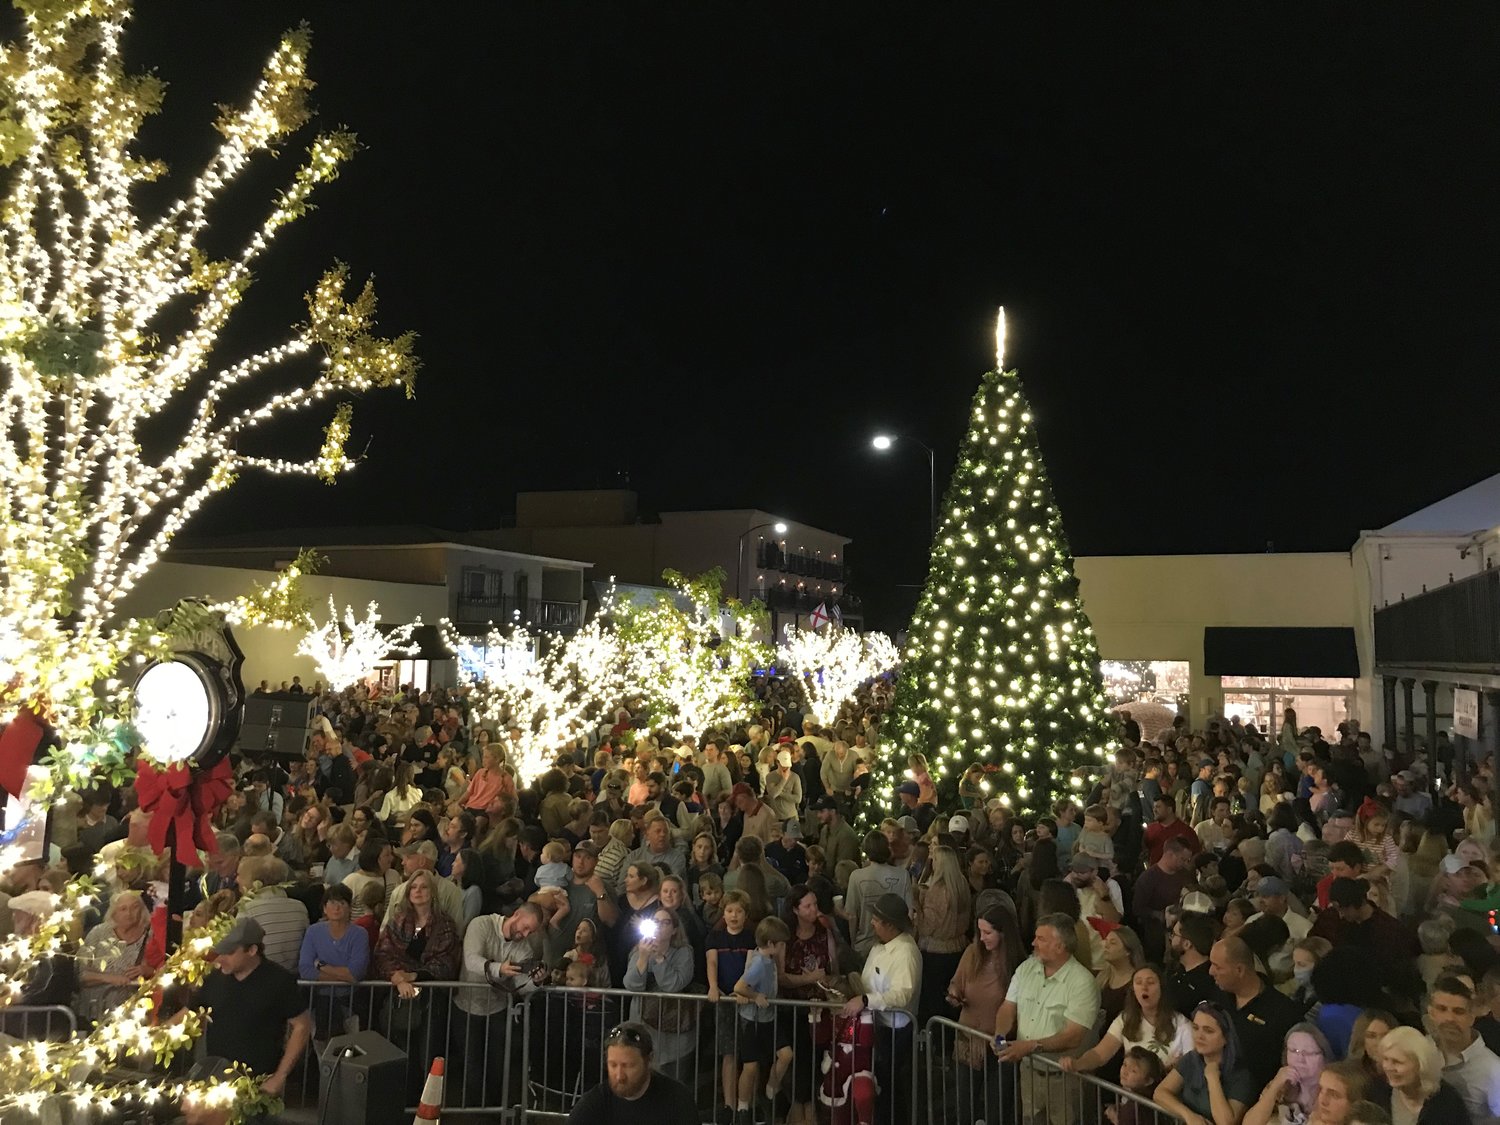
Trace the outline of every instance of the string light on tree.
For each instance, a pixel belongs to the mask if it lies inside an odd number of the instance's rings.
[[[421,620],[382,631],[379,625],[378,603],[371,601],[364,619],[356,619],[353,606],[346,606],[341,624],[334,599],[329,596],[329,621],[317,625],[300,639],[296,652],[312,659],[331,690],[340,691],[369,677],[378,663],[393,653],[408,655],[415,651],[413,635]]]
[[[1060,791],[1076,789],[1082,782],[1074,771],[1098,768],[1109,751],[1111,733],[1092,630],[1082,607],[1061,519],[1047,483],[1033,418],[1017,373],[1004,370],[1005,323],[1003,309],[995,323],[996,369],[984,375],[971,407],[970,423],[941,511],[927,582],[912,620],[890,723],[896,753],[880,762],[880,789],[888,805],[909,753],[925,753],[940,784],[951,792],[971,762],[996,767],[988,779],[1002,801],[1034,815],[1048,808]]]
[[[646,604],[622,605],[615,613],[618,632],[632,663],[628,676],[644,703],[653,727],[684,738],[749,720],[754,702],[749,688],[752,671],[769,663],[772,647],[754,639],[769,617],[762,603],[721,602],[725,572],[716,568],[692,579],[670,569],[662,576],[672,592],[663,592]]]
[[[520,785],[527,785],[553,765],[562,746],[599,725],[626,695],[628,661],[613,631],[605,625],[607,608],[571,636],[542,638],[517,625],[506,632],[491,628],[483,638],[463,637],[446,620],[440,624],[446,642],[452,650],[482,649],[486,657],[479,663],[461,663],[461,679],[472,688],[468,699],[479,724],[503,731],[516,730],[518,742],[506,737],[499,743],[516,769]]]
[[[6,171],[0,221],[0,722],[28,711],[52,727],[61,743],[25,796],[44,809],[62,789],[120,777],[134,748],[123,670],[163,657],[210,612],[247,624],[305,619],[299,582],[306,558],[248,598],[169,613],[166,622],[121,620],[118,607],[207,498],[228,488],[246,468],[331,478],[354,463],[343,451],[351,431],[350,396],[379,386],[413,389],[417,367],[411,334],[386,339],[374,332],[375,295],[338,263],[316,280],[307,298],[308,319],[271,345],[222,367],[214,357],[222,332],[253,281],[253,268],[355,149],[353,134],[337,130],[315,137],[264,219],[226,258],[211,255],[205,236],[222,195],[255,158],[281,150],[309,120],[306,28],[283,35],[245,106],[223,109],[216,124],[221,143],[181,197],[148,215],[134,205],[166,168],[133,150],[139,127],[160,106],[164,85],[152,75],[127,74],[121,57],[128,0],[62,4],[16,0],[24,19],[5,52],[0,95],[0,164]],[[8,1048],[9,1067],[0,1067],[0,1116],[62,1098],[86,1110],[194,1096],[206,1104],[258,1111],[269,1107],[251,1076],[149,1087],[105,1078],[141,1050],[161,1058],[191,1044],[202,1028],[196,1015],[179,1025],[155,1024],[149,983],[84,1037]],[[305,458],[287,457],[271,422],[316,408],[329,419],[320,449]],[[199,939],[167,961],[164,980],[196,980],[207,946]],[[12,981],[51,946],[31,939],[6,970]],[[0,847],[0,869],[19,857]]]
[[[803,689],[811,716],[822,725],[832,725],[845,704],[855,699],[858,689],[875,677],[894,667],[899,659],[898,651],[889,638],[880,633],[862,634],[840,629],[801,630],[789,625],[779,649],[779,660],[794,672]]]

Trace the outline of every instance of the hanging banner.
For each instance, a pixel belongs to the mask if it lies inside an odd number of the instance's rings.
[[[1453,692],[1453,735],[1477,739],[1479,735],[1478,719],[1479,713],[1479,692],[1471,690],[1455,688]]]

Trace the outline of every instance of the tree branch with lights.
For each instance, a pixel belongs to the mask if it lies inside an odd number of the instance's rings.
[[[216,124],[222,142],[182,197],[151,216],[138,213],[135,199],[166,169],[132,151],[140,125],[160,107],[165,87],[155,76],[127,74],[120,50],[131,6],[123,0],[74,5],[16,0],[24,21],[17,39],[0,47],[0,157],[6,195],[0,213],[0,715],[47,725],[59,741],[46,778],[27,794],[43,811],[62,787],[83,785],[136,750],[122,668],[170,652],[175,632],[195,627],[190,610],[155,621],[120,620],[120,604],[207,499],[229,487],[245,468],[331,479],[355,463],[344,450],[351,430],[351,397],[372,388],[399,387],[411,395],[418,366],[410,334],[385,339],[375,332],[375,292],[338,263],[317,279],[307,296],[307,318],[272,346],[224,365],[216,355],[222,331],[252,285],[254,268],[354,152],[355,137],[341,130],[316,136],[258,228],[227,258],[212,257],[203,237],[227,187],[257,158],[271,156],[310,121],[307,28],[283,35],[245,105],[222,110]],[[26,1048],[40,1053],[0,1084],[0,1112],[64,1092],[82,1104],[102,1104],[114,1087],[64,1076],[63,1061],[166,1043],[153,1032],[141,1037],[152,1003],[140,995],[79,1041]],[[306,557],[251,596],[201,610],[256,624],[306,617],[297,580],[312,565]],[[256,439],[279,419],[320,408],[329,419],[320,446],[302,458],[281,453],[286,437]],[[171,972],[191,976],[196,945],[180,950]],[[214,1087],[216,1097],[245,1105],[229,1082]],[[33,941],[15,955],[35,960],[46,946]],[[194,1037],[192,1023],[171,1033],[178,1046]],[[0,868],[18,859],[14,847],[2,847]]]
[[[755,636],[765,628],[769,614],[761,603],[744,604],[735,599],[721,600],[725,573],[720,567],[691,579],[671,569],[662,575],[670,590],[659,593],[646,604],[624,604],[615,611],[617,627],[631,664],[630,680],[636,685],[653,727],[685,738],[750,719],[754,708],[750,687],[753,669],[769,664],[773,649]]]
[[[446,620],[442,625],[446,644],[455,651],[481,654],[477,659],[460,661],[461,678],[471,689],[468,698],[477,725],[516,730],[519,740],[502,739],[497,745],[509,755],[520,785],[528,785],[552,765],[564,743],[581,737],[602,722],[627,694],[627,662],[618,639],[600,614],[569,637],[543,638],[518,625],[505,632],[492,628],[481,639],[460,636]]]
[[[805,630],[789,627],[779,647],[780,658],[795,674],[802,687],[810,715],[821,725],[832,725],[836,720],[845,704],[855,699],[859,688],[877,676],[895,667],[899,661],[899,652],[889,638],[879,633],[862,634],[835,628]]]
[[[330,617],[326,623],[316,623],[298,642],[296,653],[311,658],[330,689],[338,692],[368,677],[379,662],[393,652],[405,655],[414,651],[412,642],[414,631],[420,620],[381,631],[377,602],[370,602],[364,619],[356,619],[353,606],[346,606],[341,623],[336,605],[331,594],[328,601]]]

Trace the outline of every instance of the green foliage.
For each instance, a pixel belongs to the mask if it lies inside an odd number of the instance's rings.
[[[628,677],[644,701],[652,727],[682,735],[694,735],[748,718],[752,711],[751,670],[770,661],[771,647],[753,638],[767,626],[768,614],[763,604],[721,599],[726,572],[716,567],[693,578],[668,569],[662,575],[672,592],[660,592],[648,605],[620,605],[614,612],[617,629],[632,666]],[[728,617],[727,627],[721,627],[722,618]]]
[[[935,780],[951,800],[963,771],[973,762],[998,767],[985,775],[991,792],[1026,813],[1037,814],[1078,784],[1071,773],[1100,766],[1112,738],[1092,631],[1082,607],[1061,518],[1053,504],[1030,412],[1015,371],[986,373],[971,406],[971,422],[944,502],[927,581],[912,621],[887,736],[891,752],[881,764],[880,790],[888,804],[913,752],[926,755]]]

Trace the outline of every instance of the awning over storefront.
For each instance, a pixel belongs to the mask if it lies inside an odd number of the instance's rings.
[[[1354,629],[1346,627],[1206,627],[1204,631],[1204,674],[1212,676],[1292,676],[1326,678],[1357,678],[1360,674]]]

